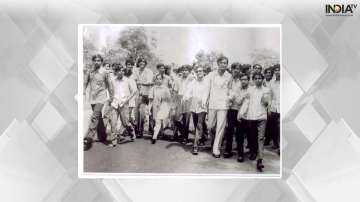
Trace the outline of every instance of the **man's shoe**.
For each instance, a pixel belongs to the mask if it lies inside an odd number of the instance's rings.
[[[152,139],[151,144],[155,144],[156,143],[156,139]]]
[[[237,161],[241,163],[242,162],[244,162],[244,157],[242,156],[238,156]]]
[[[215,158],[220,158],[220,154],[214,154],[213,152],[212,156]]]
[[[85,137],[83,141],[84,147],[84,151],[85,151],[89,150],[92,146],[92,144],[93,140],[91,138],[87,137]]]
[[[116,147],[116,144],[112,143],[108,144],[108,147]]]
[[[194,147],[192,153],[193,155],[197,155],[198,153],[198,147]]]
[[[232,152],[224,152],[223,157],[226,158],[231,158],[233,156]]]
[[[264,166],[262,163],[262,159],[258,159],[257,162],[257,169],[259,172],[263,172],[263,170],[261,170],[265,167]]]

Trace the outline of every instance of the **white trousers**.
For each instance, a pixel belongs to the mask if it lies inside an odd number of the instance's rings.
[[[222,141],[224,134],[226,124],[227,110],[221,110],[213,109],[209,109],[208,118],[208,126],[210,131],[216,126],[216,131],[214,139],[213,148],[213,154],[218,155],[220,155],[220,150]]]

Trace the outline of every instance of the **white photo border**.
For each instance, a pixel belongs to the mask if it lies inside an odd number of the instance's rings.
[[[140,27],[232,27],[255,28],[280,28],[279,38],[280,36],[280,72],[283,76],[282,53],[282,24],[78,24],[78,92],[77,96],[78,108],[78,171],[78,178],[85,179],[138,179],[171,178],[203,179],[282,179],[283,161],[283,137],[282,121],[284,117],[282,106],[282,92],[283,78],[280,79],[280,153],[280,174],[239,174],[235,173],[231,174],[203,174],[181,173],[117,173],[113,172],[109,173],[103,172],[84,172],[84,162],[83,139],[83,106],[84,102],[83,91],[83,30],[84,26],[117,26]]]

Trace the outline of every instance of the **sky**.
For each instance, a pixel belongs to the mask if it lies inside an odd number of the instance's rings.
[[[177,64],[187,64],[192,62],[196,53],[201,49],[206,52],[215,51],[221,52],[229,58],[230,62],[251,63],[251,59],[249,55],[253,50],[265,48],[280,53],[280,27],[231,27],[187,26],[183,26],[176,26],[146,27],[146,32],[158,38],[157,47],[154,51],[163,61],[164,63],[168,64],[173,62]],[[126,29],[126,26],[120,25],[103,25],[101,26],[86,26],[84,30],[84,35],[91,36],[95,46],[99,48],[115,42],[118,37],[121,30]]]

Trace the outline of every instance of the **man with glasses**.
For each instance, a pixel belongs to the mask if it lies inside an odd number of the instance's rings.
[[[206,128],[205,118],[207,113],[207,106],[206,104],[207,100],[208,84],[205,80],[204,75],[205,77],[205,72],[203,66],[197,66],[195,70],[197,78],[189,84],[189,92],[185,95],[184,100],[191,100],[190,110],[192,114],[193,119],[193,123],[195,127],[195,138],[194,138],[192,154],[197,155],[198,153],[198,146],[200,142],[206,139],[204,131]]]
[[[240,110],[240,116],[238,116],[238,120],[245,119],[247,122],[249,132],[248,141],[250,145],[250,160],[255,160],[257,157],[257,170],[261,172],[264,167],[262,160],[263,160],[263,151],[265,130],[267,119],[267,108],[270,102],[270,93],[269,89],[263,86],[263,81],[264,77],[261,73],[255,72],[253,75],[254,86],[249,87],[247,99]]]

